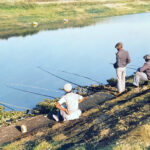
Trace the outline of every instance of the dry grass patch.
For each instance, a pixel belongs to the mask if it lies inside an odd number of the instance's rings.
[[[56,142],[62,141],[68,138],[68,137],[63,134],[59,134],[59,135],[54,136],[52,139]]]
[[[83,117],[88,116],[89,116],[94,113],[98,112],[100,110],[97,108],[92,108],[94,109],[90,109],[90,110],[83,113],[82,116],[85,116]]]
[[[148,146],[149,148],[150,144],[150,124],[146,124],[144,125],[143,125],[135,129],[128,134],[125,138],[125,139],[119,141],[115,147],[114,146],[113,150],[146,150]]]
[[[100,137],[102,138],[107,137],[110,131],[110,129],[105,129],[100,132]]]

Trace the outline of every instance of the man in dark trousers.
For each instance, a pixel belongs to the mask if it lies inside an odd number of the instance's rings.
[[[119,94],[120,94],[125,91],[125,81],[126,73],[126,69],[127,63],[128,65],[131,61],[130,57],[128,52],[123,49],[123,44],[120,42],[116,44],[115,47],[116,48],[118,52],[116,54],[116,63],[114,65],[115,70],[116,68],[117,80],[117,86]]]
[[[142,68],[141,66],[140,70],[139,68],[135,75],[133,85],[136,85],[134,86],[139,87],[139,84],[141,80],[144,81],[148,81],[150,78],[150,55],[146,55],[142,58],[144,58],[146,62]]]

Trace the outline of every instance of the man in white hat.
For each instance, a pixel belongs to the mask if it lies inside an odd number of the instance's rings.
[[[140,80],[141,81],[148,81],[150,78],[150,55],[146,55],[142,58],[144,58],[146,62],[143,67],[139,68],[134,77],[134,80],[133,85],[137,87],[139,87]]]
[[[68,83],[64,85],[64,89],[66,93],[67,94],[63,96],[56,104],[56,109],[57,107],[60,111],[60,114],[63,118],[64,121],[77,119],[79,118],[81,114],[81,110],[79,108],[79,103],[80,103],[86,99],[86,98],[81,96],[81,95],[76,94],[72,92],[72,85]],[[53,114],[53,118],[57,121],[59,121],[59,120],[58,116],[54,115]]]

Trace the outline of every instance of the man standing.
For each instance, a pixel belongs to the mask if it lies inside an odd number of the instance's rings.
[[[81,114],[81,110],[79,108],[79,103],[80,103],[87,98],[81,96],[81,95],[76,94],[72,92],[72,85],[70,84],[65,84],[64,89],[66,93],[67,94],[63,96],[56,104],[56,109],[57,107],[60,111],[60,114],[62,117],[64,121],[77,119],[79,118]],[[59,121],[58,117],[55,115],[53,115],[53,118],[57,121]]]
[[[128,52],[123,49],[123,44],[120,42],[116,44],[115,47],[116,48],[118,52],[116,54],[116,63],[114,65],[115,70],[116,68],[117,80],[117,86],[119,94],[120,94],[125,91],[125,82],[126,72],[126,68],[127,64],[129,64],[131,62],[130,57],[128,53]]]
[[[136,85],[134,86],[139,87],[139,84],[141,80],[144,81],[148,81],[150,78],[150,55],[146,55],[142,58],[144,58],[146,62],[143,67],[138,70],[135,75],[133,85]]]

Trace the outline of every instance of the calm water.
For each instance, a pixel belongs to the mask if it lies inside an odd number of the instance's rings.
[[[132,59],[132,65],[142,66],[140,65],[144,63],[142,56],[150,52],[150,13],[143,14],[131,15],[108,18],[105,20],[94,25],[82,28],[71,28],[52,31],[43,31],[31,36],[21,37],[14,37],[7,40],[0,40],[0,90],[0,101],[6,102],[8,103],[31,108],[40,101],[42,101],[45,97],[25,93],[8,88],[6,85],[14,85],[14,87],[20,88],[54,96],[60,96],[63,94],[50,91],[47,89],[58,90],[58,88],[62,88],[65,82],[49,75],[37,69],[37,66],[41,66],[48,70],[69,80],[77,83],[81,85],[89,85],[95,83],[88,80],[59,72],[59,70],[64,70],[77,73],[88,76],[105,84],[108,78],[115,77],[115,71],[109,63],[115,61],[115,55],[116,51],[114,47],[117,41],[122,41],[124,44],[124,49],[128,50]],[[127,74],[130,75],[135,71],[132,70],[127,70]],[[35,89],[29,88],[25,86],[37,87]],[[43,89],[37,89],[39,88],[45,88]]]

